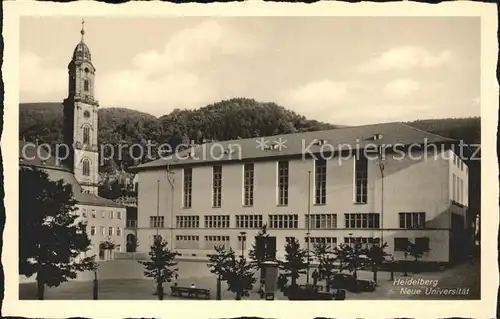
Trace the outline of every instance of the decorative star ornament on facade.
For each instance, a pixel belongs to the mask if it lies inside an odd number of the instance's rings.
[[[257,145],[256,148],[260,149],[262,151],[266,150],[269,146],[269,140],[266,140],[266,139],[262,137],[256,140]]]
[[[285,140],[280,137],[274,143],[275,147],[280,151],[287,148],[287,144],[286,146],[287,140]]]

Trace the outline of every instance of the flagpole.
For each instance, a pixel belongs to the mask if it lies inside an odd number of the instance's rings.
[[[311,195],[311,170],[309,170],[308,173],[308,193],[307,212],[307,216],[308,220],[307,225],[307,273],[307,285],[309,285],[310,264],[310,227],[311,221],[310,217]]]
[[[158,179],[157,184],[157,211],[156,218],[157,216],[156,223],[156,234],[158,237],[159,233],[159,194],[160,186],[160,182]]]

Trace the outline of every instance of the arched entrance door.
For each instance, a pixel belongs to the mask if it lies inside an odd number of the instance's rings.
[[[137,244],[137,239],[135,235],[133,234],[128,234],[127,237],[127,244],[126,246],[127,252],[136,252]]]

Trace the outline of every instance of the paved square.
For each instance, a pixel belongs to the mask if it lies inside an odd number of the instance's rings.
[[[409,274],[409,277],[404,277],[399,273],[395,273],[395,279],[411,279],[437,280],[437,288],[469,288],[468,294],[458,295],[434,295],[402,293],[402,286],[395,286],[390,279],[389,272],[378,272],[378,286],[376,292],[354,293],[347,292],[346,300],[421,299],[479,299],[479,264],[464,264],[441,272],[431,273]],[[158,298],[153,294],[155,286],[152,280],[144,277],[142,265],[132,260],[117,260],[103,263],[99,271],[99,300],[153,300]],[[216,276],[210,273],[205,262],[195,261],[178,261],[179,277],[177,281],[179,286],[188,286],[194,283],[196,287],[210,289],[212,299],[216,298]],[[50,300],[92,300],[92,281],[72,281],[55,288],[46,288],[45,299]],[[19,288],[20,299],[36,299],[36,283],[22,283]],[[233,300],[236,296],[231,292],[227,291],[227,286],[223,281],[222,286],[222,300]],[[357,276],[361,279],[373,279],[373,273],[366,271],[359,271]],[[254,300],[260,299],[257,284],[247,299]],[[179,299],[170,296],[170,284],[166,284],[164,300],[173,299]],[[288,300],[279,291],[276,296],[276,300]],[[299,280],[300,284],[305,283],[306,279],[303,275]]]

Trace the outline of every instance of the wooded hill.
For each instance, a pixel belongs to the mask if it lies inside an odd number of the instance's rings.
[[[335,128],[340,126],[308,119],[274,103],[264,103],[243,97],[223,101],[192,110],[183,110],[177,109],[168,114],[158,118],[150,114],[123,108],[99,108],[99,144],[128,144],[145,143],[148,139],[157,144],[169,143],[172,147],[191,140],[199,143],[206,139],[218,141],[308,131],[314,131]],[[63,111],[61,103],[20,103],[20,125],[19,138],[51,144],[62,143],[63,121]],[[468,144],[480,144],[481,123],[479,117],[471,118],[423,120],[408,122],[411,126],[443,136],[463,141]],[[466,161],[470,168],[471,207],[479,211],[480,199],[480,161]],[[135,163],[126,155],[120,163],[111,161],[101,168],[101,173],[111,173],[122,164],[126,168]]]

